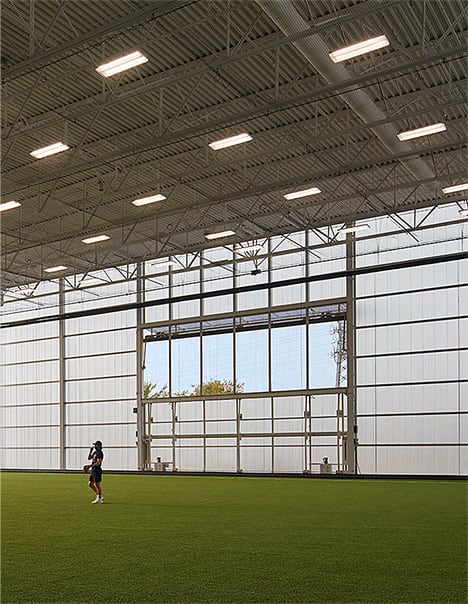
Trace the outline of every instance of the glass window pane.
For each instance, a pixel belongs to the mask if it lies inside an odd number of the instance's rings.
[[[273,390],[278,390],[301,389],[305,388],[306,377],[305,360],[305,325],[276,328],[272,329],[272,352],[271,356],[272,370],[272,386]]]
[[[268,329],[263,330],[240,332],[236,333],[236,378],[238,383],[243,385],[243,392],[258,392],[268,390]]]
[[[169,394],[169,340],[162,341],[146,342],[146,353],[144,377],[144,381],[146,389],[146,397],[152,397],[157,394],[160,397]]]
[[[342,385],[345,377],[345,355],[343,349],[343,342],[344,334],[342,330],[336,322],[330,323],[315,323],[309,325],[309,388],[319,388],[336,387]]]
[[[227,393],[234,391],[233,376],[233,335],[230,333],[207,336],[203,337],[203,394],[209,394]]]
[[[200,387],[200,337],[186,338],[176,339],[172,341],[172,395],[176,396],[181,395],[189,395],[196,389]]]

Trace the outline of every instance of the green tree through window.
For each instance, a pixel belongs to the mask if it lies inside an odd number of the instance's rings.
[[[203,384],[202,390],[199,385],[192,385],[192,391],[185,390],[181,392],[174,393],[174,396],[178,397],[183,396],[201,396],[203,391],[203,395],[226,394],[234,394],[234,384],[233,380],[227,380],[211,379]],[[143,390],[143,399],[165,398],[169,397],[168,387],[167,384],[160,388],[157,382],[145,382]],[[244,392],[244,383],[236,383],[236,393]]]

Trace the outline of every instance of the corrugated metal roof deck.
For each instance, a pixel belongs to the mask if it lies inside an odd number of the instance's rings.
[[[263,8],[262,1],[246,0],[239,2],[198,0],[85,2],[36,0],[33,9],[26,3],[5,3],[2,9],[3,124],[2,135],[2,200],[18,199],[23,206],[2,216],[2,288],[41,279],[47,263],[66,263],[72,272],[115,262],[135,262],[157,252],[157,241],[167,242],[164,251],[180,251],[203,247],[205,229],[230,220],[237,223],[239,239],[306,226],[323,225],[441,203],[441,187],[466,180],[466,10],[463,0],[422,2],[338,0],[284,0],[283,5],[309,29],[288,37]],[[348,79],[339,82],[319,72],[295,44],[316,34],[330,50],[384,32],[391,42],[389,47],[344,63]],[[389,149],[377,129],[389,123],[398,131],[436,122],[445,121],[448,131]],[[140,49],[149,59],[146,64],[105,81],[95,70],[95,66],[128,50]],[[255,138],[247,144],[214,153],[207,143],[242,131],[249,131]],[[70,145],[69,152],[41,160],[32,159],[29,151],[60,140]],[[319,184],[323,194],[285,204],[282,194],[309,184]],[[101,247],[83,251],[82,237],[95,231],[112,231],[112,240]],[[168,196],[164,203],[139,209],[130,200],[161,191]],[[366,119],[349,106],[349,93],[359,90],[367,93]],[[431,176],[421,181],[407,169],[413,156],[425,163]],[[383,117],[376,121],[368,110],[373,102]],[[447,199],[465,200],[464,192]]]

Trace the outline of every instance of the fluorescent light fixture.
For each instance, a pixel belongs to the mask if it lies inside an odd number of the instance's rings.
[[[67,269],[67,267],[62,265],[57,265],[59,266],[50,267],[46,269],[44,269],[44,272],[51,273],[62,271]]]
[[[443,188],[442,190],[444,194],[448,194],[461,191],[468,189],[468,182],[467,182],[456,185],[454,185]]]
[[[151,263],[151,265],[152,267],[160,269],[161,268],[168,268],[175,265],[175,262],[173,261],[163,261],[161,262],[155,262]]]
[[[83,239],[82,242],[86,244],[90,244],[99,242],[104,241],[109,239],[111,238],[107,235],[99,235],[95,236]]]
[[[339,229],[338,233],[351,233],[364,230],[370,229],[370,225],[368,224],[361,224],[359,225],[352,226],[341,228],[343,229]]]
[[[256,254],[263,249],[263,245],[259,244],[258,245],[244,246],[246,247],[239,248],[235,250],[236,253],[245,256],[252,256]]]
[[[16,201],[10,201],[8,202],[0,203],[0,212],[15,208],[21,206],[21,203],[20,203]]]
[[[167,198],[165,196],[161,194],[157,194],[152,196],[133,200],[132,204],[136,206],[141,206],[149,204],[156,202],[163,201]]]
[[[431,125],[430,125],[416,129],[402,132],[398,133],[397,136],[400,141],[404,141],[420,137],[425,136],[444,131],[447,129],[444,123],[436,123]]]
[[[30,152],[30,155],[38,159],[42,158],[64,151],[69,149],[69,146],[61,142],[56,143],[37,150]]]
[[[321,190],[317,187],[313,187],[308,189],[307,189],[290,193],[284,195],[284,199],[291,200],[304,197],[321,193]]]
[[[129,69],[135,67],[148,61],[148,58],[143,55],[138,51],[136,51],[107,63],[101,65],[96,68],[96,71],[105,77],[108,77]]]
[[[226,230],[224,231],[207,234],[205,235],[206,239],[210,240],[227,237],[230,236],[235,235],[235,232],[231,230]]]
[[[374,38],[348,46],[329,53],[329,55],[333,62],[338,63],[357,56],[388,46],[390,43],[385,35],[381,35]]]
[[[243,133],[224,139],[210,143],[209,145],[212,149],[217,150],[232,146],[246,142],[251,141],[253,137],[246,133]]]
[[[459,215],[463,217],[468,217],[468,209],[460,209],[459,211]]]

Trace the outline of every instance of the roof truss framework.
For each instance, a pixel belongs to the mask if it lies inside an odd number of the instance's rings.
[[[404,224],[398,214],[411,208],[434,207],[446,201],[465,201],[465,191],[445,197],[441,187],[466,181],[466,48],[467,8],[462,0],[410,3],[397,0],[374,2],[363,0],[301,0],[233,2],[229,0],[160,2],[117,0],[109,3],[35,0],[21,3],[6,0],[2,9],[2,62],[4,83],[2,121],[2,201],[18,200],[23,206],[2,214],[2,289],[44,279],[43,268],[64,263],[70,274],[203,248],[206,230],[228,225],[236,230],[236,241],[349,222],[385,214],[393,215],[401,228]],[[390,48],[349,61],[339,70],[319,62],[320,54],[383,32],[390,39]],[[105,60],[137,48],[150,59],[145,65],[105,81],[94,69]],[[442,121],[448,126],[446,132],[401,144],[395,138],[395,132]],[[214,153],[207,143],[244,130],[253,135],[252,142]],[[69,152],[35,161],[29,151],[61,140],[71,146]],[[309,185],[319,186],[323,194],[286,202],[283,193]],[[131,200],[162,191],[167,201],[136,209]],[[80,242],[85,236],[106,232],[112,239],[91,250]]]

